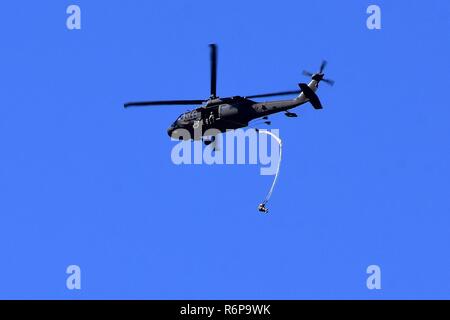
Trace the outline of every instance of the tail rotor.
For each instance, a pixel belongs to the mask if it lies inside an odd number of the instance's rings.
[[[324,78],[324,74],[323,72],[327,64],[327,60],[323,60],[317,73],[312,73],[308,71],[304,70],[303,73],[303,75],[310,77],[314,80],[318,82],[322,81],[332,86],[335,83],[334,80]]]

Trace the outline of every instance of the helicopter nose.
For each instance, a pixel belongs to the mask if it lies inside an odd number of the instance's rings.
[[[170,126],[167,130],[167,132],[170,138],[171,136],[172,138],[172,134],[174,130],[175,130],[173,126]]]

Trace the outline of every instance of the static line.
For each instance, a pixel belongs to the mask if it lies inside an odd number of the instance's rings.
[[[261,130],[257,129],[256,128],[257,132],[269,135],[273,137],[277,142],[279,145],[279,159],[275,176],[270,189],[263,202],[258,206],[258,210],[263,213],[268,213],[269,211],[267,207],[265,206],[269,200],[271,196],[273,191],[279,174],[280,166],[282,158],[282,143],[281,139],[271,132],[266,130]]]

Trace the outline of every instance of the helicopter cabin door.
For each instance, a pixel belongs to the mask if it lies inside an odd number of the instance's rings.
[[[219,110],[219,106],[213,106],[215,107],[210,107],[205,110],[204,113],[204,120],[207,125],[212,126],[215,122],[215,121],[220,119]]]

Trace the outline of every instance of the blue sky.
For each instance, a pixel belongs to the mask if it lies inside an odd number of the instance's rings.
[[[450,298],[450,137],[448,92],[450,3],[444,0],[420,1],[211,1],[73,1],[4,2],[0,23],[1,42],[0,175],[0,298],[118,299],[335,299]],[[270,186],[271,177],[261,176],[257,165],[173,165],[169,156],[174,143],[167,137],[166,128],[186,107],[170,107],[124,110],[121,103],[129,100],[178,98],[201,99],[209,95],[208,43],[213,41],[219,44],[218,95],[224,96],[296,89],[303,69],[315,71],[323,57],[330,61],[326,73],[337,82],[334,87],[322,85],[318,91],[325,108],[319,113],[306,104],[298,109],[299,118],[273,117],[273,128],[279,128],[284,150],[279,180],[270,203],[270,215],[262,215],[255,210]],[[82,30],[69,31],[66,27],[66,7],[72,3],[82,7]],[[82,267],[82,290],[66,290],[66,267],[72,263]],[[366,7],[372,3],[381,6],[382,30],[373,31],[366,29]],[[366,268],[373,263],[382,267],[382,290],[366,289]]]

